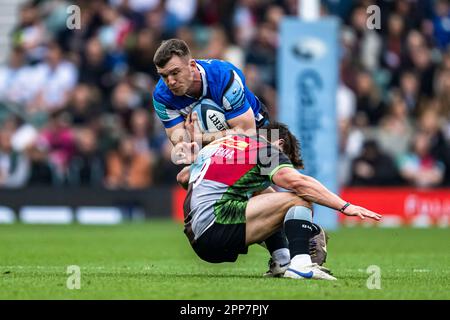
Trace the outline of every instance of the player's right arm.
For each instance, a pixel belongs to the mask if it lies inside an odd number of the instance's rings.
[[[275,172],[272,177],[272,182],[283,188],[294,191],[300,197],[308,201],[334,209],[339,210],[345,206],[347,202],[334,193],[329,190],[317,180],[309,176],[301,174],[295,169],[288,167],[283,167]],[[349,216],[358,216],[362,219],[367,217],[380,221],[381,215],[359,206],[353,205],[348,205],[342,213]]]
[[[187,132],[184,124],[185,120],[182,114],[177,110],[166,105],[166,104],[157,94],[153,94],[153,105],[156,113],[158,117],[161,121],[165,129],[167,136],[174,146],[181,141],[189,141]]]
[[[185,141],[190,141],[190,139],[187,130],[186,130],[184,122],[183,122],[169,128],[165,128],[165,129],[167,136],[174,146],[175,146],[179,143]]]
[[[195,141],[202,145],[205,145],[213,141],[226,135],[227,131],[212,133],[204,133],[203,135],[198,126],[195,122],[199,120],[195,117],[191,118],[191,114],[185,119],[179,110],[168,107],[157,95],[153,95],[153,105],[157,115],[163,124],[164,125],[167,136],[174,146],[181,142],[186,142]]]

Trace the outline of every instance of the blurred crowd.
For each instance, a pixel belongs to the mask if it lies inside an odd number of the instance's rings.
[[[0,67],[0,187],[7,188],[42,185],[59,186],[94,186],[110,188],[137,189],[160,185],[173,185],[179,168],[171,162],[171,145],[151,105],[151,96],[158,77],[151,58],[162,40],[173,37],[181,38],[189,44],[194,58],[216,58],[230,61],[244,71],[248,87],[268,106],[272,118],[277,119],[277,49],[279,45],[278,27],[283,16],[297,16],[297,0],[82,0],[69,2],[61,0],[36,0],[23,3],[18,12],[18,22],[11,34],[12,45],[7,63]],[[450,186],[450,6],[447,0],[359,1],[328,0],[322,2],[321,14],[339,17],[342,22],[341,33],[340,79],[337,101],[340,140],[339,181],[342,186],[368,186],[405,185],[421,187]],[[367,6],[377,4],[381,10],[381,28],[373,31],[367,28]],[[69,29],[66,24],[68,16],[67,7],[72,4],[79,5],[81,16],[81,29]]]

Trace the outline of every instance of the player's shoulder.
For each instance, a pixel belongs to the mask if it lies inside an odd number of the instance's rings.
[[[173,95],[167,86],[161,78],[157,83],[153,92],[153,99],[161,103],[166,103],[171,100]]]
[[[227,68],[234,67],[234,65],[227,61],[218,59],[196,59],[196,62],[204,67],[209,68],[220,67]]]
[[[199,59],[195,61],[199,64],[199,65],[203,67],[205,71],[208,75],[214,75],[218,76],[223,75],[229,75],[230,71],[238,71],[239,69],[231,63],[223,60],[215,59]]]

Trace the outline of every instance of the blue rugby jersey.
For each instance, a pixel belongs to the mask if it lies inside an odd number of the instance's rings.
[[[248,89],[245,83],[245,78],[242,72],[231,63],[220,60],[212,59],[206,60],[196,60],[197,66],[201,74],[203,87],[202,96],[198,99],[186,96],[174,96],[162,79],[159,80],[153,93],[153,105],[158,116],[161,120],[165,128],[170,128],[184,121],[185,118],[191,111],[202,99],[207,98],[212,100],[224,109],[226,120],[232,119],[244,113],[250,108],[254,111],[256,121],[260,120],[264,117],[260,114],[261,104],[257,97]]]

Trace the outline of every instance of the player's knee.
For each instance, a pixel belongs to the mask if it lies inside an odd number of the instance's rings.
[[[311,209],[304,206],[294,206],[296,207],[291,207],[288,211],[285,216],[285,222],[289,220],[300,220],[307,221],[312,223],[312,211]]]
[[[286,214],[291,208],[298,207],[304,207],[310,210],[312,210],[312,204],[309,202],[299,197],[295,194],[294,193],[290,193],[288,196],[288,198],[285,203],[283,209],[284,214]]]
[[[299,206],[305,207],[311,210],[312,210],[312,203],[301,198],[294,194],[292,194],[293,196],[290,202],[289,203],[289,207],[288,209],[292,207]]]

